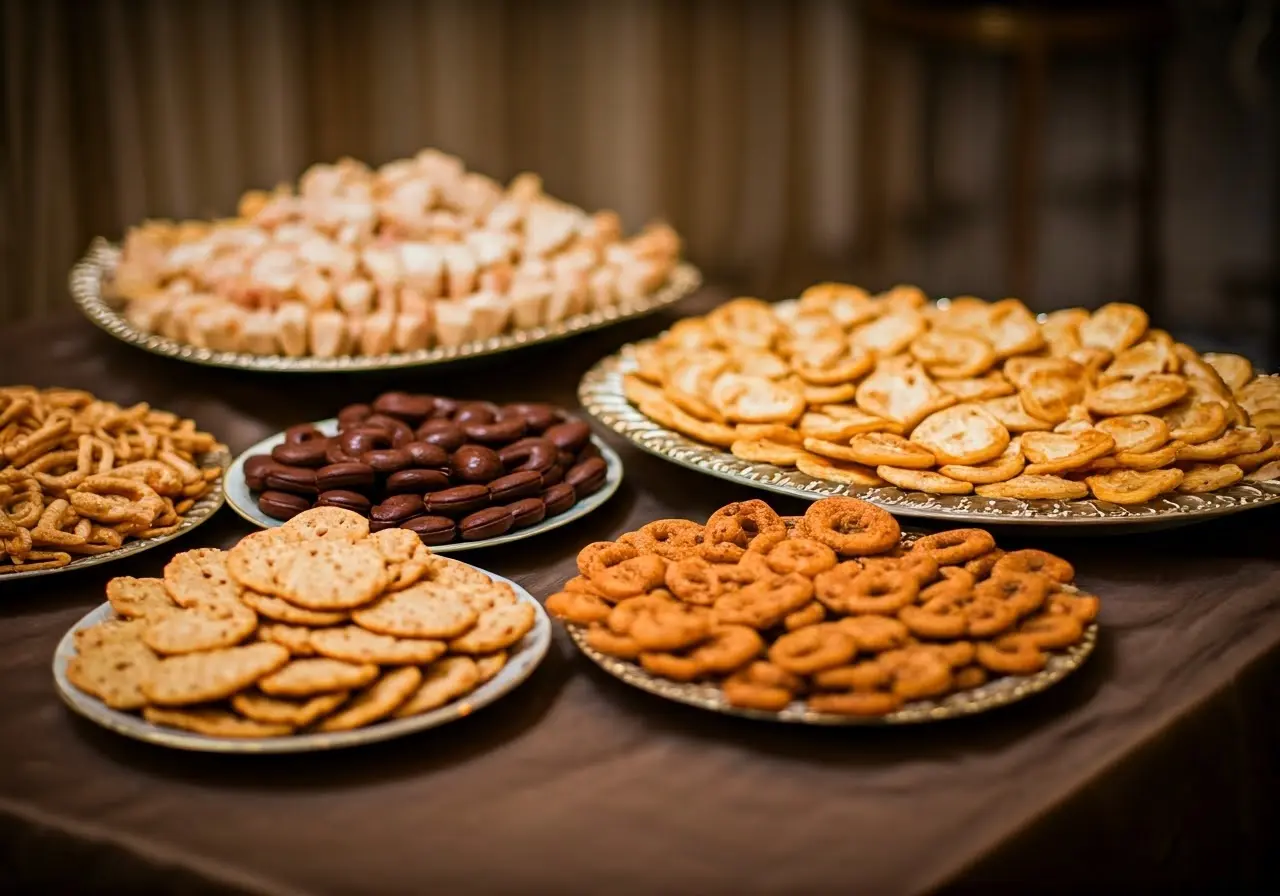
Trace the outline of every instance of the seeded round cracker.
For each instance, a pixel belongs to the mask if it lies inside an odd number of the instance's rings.
[[[339,624],[349,619],[349,613],[342,611],[326,611],[310,610],[298,607],[282,598],[260,594],[252,591],[244,591],[241,596],[242,602],[263,617],[287,624],[314,627],[321,627]]]
[[[529,603],[522,601],[513,605],[496,606],[481,613],[474,627],[464,635],[449,642],[449,650],[454,653],[473,654],[487,654],[507,648],[519,642],[533,628],[536,616],[535,610]]]
[[[351,699],[349,703],[336,713],[323,720],[318,727],[322,731],[339,731],[356,729],[387,718],[409,699],[419,688],[423,675],[417,667],[407,666],[389,672],[368,688]]]
[[[176,554],[164,568],[164,586],[174,602],[183,607],[190,607],[237,601],[240,590],[240,586],[229,570],[229,553],[218,549],[200,548]]]
[[[287,537],[277,534],[281,530],[263,530],[272,534],[261,538],[262,532],[244,538],[227,552],[226,568],[230,576],[245,589],[268,595],[279,594],[279,574],[286,560],[294,555],[294,542]]]
[[[182,706],[225,699],[285,666],[290,660],[289,651],[277,644],[257,642],[248,645],[169,657],[159,661],[150,675],[142,684],[142,691],[152,703],[168,706]]]
[[[356,542],[368,537],[370,533],[368,520],[359,514],[338,507],[317,507],[304,511],[282,524],[281,529],[291,535],[306,539],[323,539],[328,538]]]
[[[148,701],[142,689],[143,683],[149,679],[160,661],[153,651],[135,638],[124,640],[105,640],[78,647],[78,653],[69,661],[66,672],[68,679],[75,687],[101,700],[110,707],[122,710],[141,709]]]
[[[504,650],[489,654],[473,657],[479,678],[478,684],[483,684],[494,678],[505,666],[509,658],[508,653]]]
[[[162,579],[125,576],[112,579],[107,583],[106,590],[107,597],[114,611],[122,617],[131,618],[155,617],[160,614],[174,610],[176,605],[166,590]]]
[[[278,555],[275,579],[277,595],[305,609],[332,611],[344,610],[368,604],[380,593],[387,583],[386,565],[378,549],[368,542],[353,543],[342,540],[305,540],[290,545]]]
[[[142,636],[149,624],[145,619],[134,620],[111,618],[91,627],[77,631],[74,638],[75,645],[78,652],[83,652],[109,644],[132,643],[141,643]]]
[[[143,636],[144,643],[158,653],[168,655],[183,654],[235,646],[251,635],[258,626],[257,614],[242,604],[228,602],[220,605],[199,606],[188,609],[176,609],[162,615],[149,625]]]
[[[468,656],[447,656],[424,668],[422,681],[417,690],[393,713],[398,717],[411,716],[435,709],[471,691],[479,682],[479,673],[476,663]]]
[[[388,578],[387,590],[399,590],[420,580],[430,572],[432,552],[413,531],[394,528],[382,530],[372,535],[371,541],[382,556],[386,565]]]
[[[293,732],[293,727],[286,724],[270,724],[246,719],[226,710],[214,708],[199,708],[180,710],[149,706],[143,710],[143,717],[153,724],[176,728],[214,737],[234,737],[249,738],[287,736]]]
[[[234,695],[231,699],[232,708],[242,716],[255,722],[274,725],[284,725],[294,728],[303,728],[336,709],[348,698],[350,692],[342,691],[317,696],[303,700],[298,700],[268,696],[256,690],[250,690]]]
[[[388,593],[369,607],[358,609],[352,613],[352,620],[359,626],[376,633],[407,638],[449,639],[460,636],[474,625],[479,615],[478,611],[453,591],[454,586],[431,581],[423,581],[401,591]]]
[[[478,613],[482,613],[491,608],[516,604],[520,601],[513,588],[505,582],[495,581],[489,581],[483,585],[469,583],[455,587],[453,593],[468,604]]]
[[[370,663],[380,665],[428,664],[446,653],[447,644],[441,640],[399,638],[374,633],[360,627],[353,625],[320,630],[310,633],[309,642],[316,652],[326,657],[356,663]]]
[[[483,585],[493,582],[489,576],[482,571],[458,560],[439,555],[433,555],[430,562],[429,578],[439,581],[456,583],[461,582]]]
[[[304,626],[298,626],[281,623],[263,623],[258,626],[256,635],[258,640],[278,644],[286,648],[293,657],[303,657],[314,656],[316,652],[311,643],[311,637],[313,630]]]
[[[363,687],[375,679],[378,674],[377,666],[370,664],[350,663],[325,657],[295,659],[257,682],[259,689],[268,696],[291,697],[307,697],[313,695]]]

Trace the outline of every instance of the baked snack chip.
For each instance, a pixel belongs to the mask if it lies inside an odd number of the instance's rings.
[[[1122,303],[1052,312],[1041,322],[1015,298],[993,303],[963,296],[926,307],[919,289],[901,286],[875,296],[857,287],[825,282],[806,290],[797,301],[772,305],[753,299],[733,299],[703,317],[686,318],[657,338],[637,345],[625,395],[642,414],[688,438],[725,449],[743,461],[793,468],[813,478],[864,489],[889,483],[907,491],[1008,499],[1072,501],[1090,497],[1115,502],[1117,471],[1145,474],[1142,488],[1123,489],[1122,497],[1151,499],[1176,492],[1202,494],[1231,486],[1253,470],[1252,482],[1274,477],[1272,446],[1280,434],[1280,377],[1259,375],[1240,355],[1199,354],[1150,324],[1142,309]],[[1185,486],[1178,474],[1196,472]],[[744,414],[740,400],[755,410]]]

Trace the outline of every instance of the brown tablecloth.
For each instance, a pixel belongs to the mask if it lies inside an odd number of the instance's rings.
[[[225,757],[187,754],[136,743],[96,727],[65,710],[54,690],[49,664],[59,636],[102,598],[109,575],[157,575],[172,551],[165,547],[107,567],[0,585],[0,890],[383,894],[416,893],[913,894],[946,889],[965,892],[1154,891],[1276,892],[1280,781],[1280,557],[1275,510],[1261,511],[1156,535],[1036,540],[1075,562],[1082,585],[1104,597],[1099,648],[1083,669],[1042,696],[976,718],[902,729],[811,729],[733,719],[669,704],[600,673],[560,632],[544,664],[520,689],[466,720],[400,740],[353,750],[288,757]],[[578,378],[597,357],[666,323],[660,317],[489,362],[373,377],[262,376],[195,368],[130,349],[77,320],[0,329],[0,381],[83,387],[123,403],[142,400],[192,416],[238,451],[290,423],[330,416],[338,406],[391,386],[472,397],[549,399],[573,405]],[[622,490],[599,511],[552,534],[465,557],[546,596],[571,574],[577,547],[664,515],[702,516],[748,491],[654,459],[610,437],[627,464]],[[225,510],[173,546],[231,545],[249,526]],[[1026,544],[1017,534],[996,533],[1003,543]]]

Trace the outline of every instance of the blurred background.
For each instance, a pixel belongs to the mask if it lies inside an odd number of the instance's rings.
[[[0,0],[0,325],[67,309],[66,271],[96,234],[118,239],[127,226],[147,218],[230,214],[241,191],[296,178],[310,162],[350,155],[377,164],[433,145],[460,155],[477,170],[505,179],[524,169],[541,172],[550,193],[590,209],[615,208],[631,227],[664,216],[684,234],[687,254],[711,279],[743,292],[777,299],[819,279],[842,278],[871,287],[914,281],[933,294],[1019,295],[1036,309],[1128,299],[1201,348],[1233,347],[1276,363],[1280,281],[1277,45],[1280,17],[1275,0],[1223,0],[970,3],[941,0],[794,0]]]

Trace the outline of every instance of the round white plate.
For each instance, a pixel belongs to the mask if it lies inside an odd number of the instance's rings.
[[[63,638],[57,648],[53,663],[54,677],[60,696],[73,711],[114,732],[139,740],[172,748],[204,752],[261,754],[307,752],[362,745],[394,738],[447,723],[471,714],[508,693],[528,678],[545,656],[551,640],[551,624],[541,605],[522,587],[498,575],[486,572],[493,580],[511,584],[519,599],[534,605],[536,612],[534,627],[517,646],[509,650],[508,662],[495,677],[462,698],[437,709],[420,715],[378,723],[351,731],[313,733],[274,738],[220,738],[159,726],[146,721],[139,715],[109,708],[103,702],[75,688],[66,677],[69,660],[76,655],[75,633],[114,616],[111,606],[105,603],[82,618]]]
[[[601,489],[577,503],[566,511],[527,528],[511,531],[501,536],[479,541],[457,541],[430,548],[435,553],[446,554],[495,546],[532,537],[565,525],[588,514],[606,502],[617,490],[622,480],[623,470],[621,459],[607,444],[593,435],[592,442],[600,451],[607,465],[606,481]],[[286,439],[282,432],[261,441],[248,449],[237,457],[226,474],[226,503],[241,517],[262,528],[275,528],[284,522],[270,517],[260,510],[245,480],[244,463],[250,457],[261,454],[268,454]],[[331,418],[311,424],[327,435],[337,434],[337,419]]]

